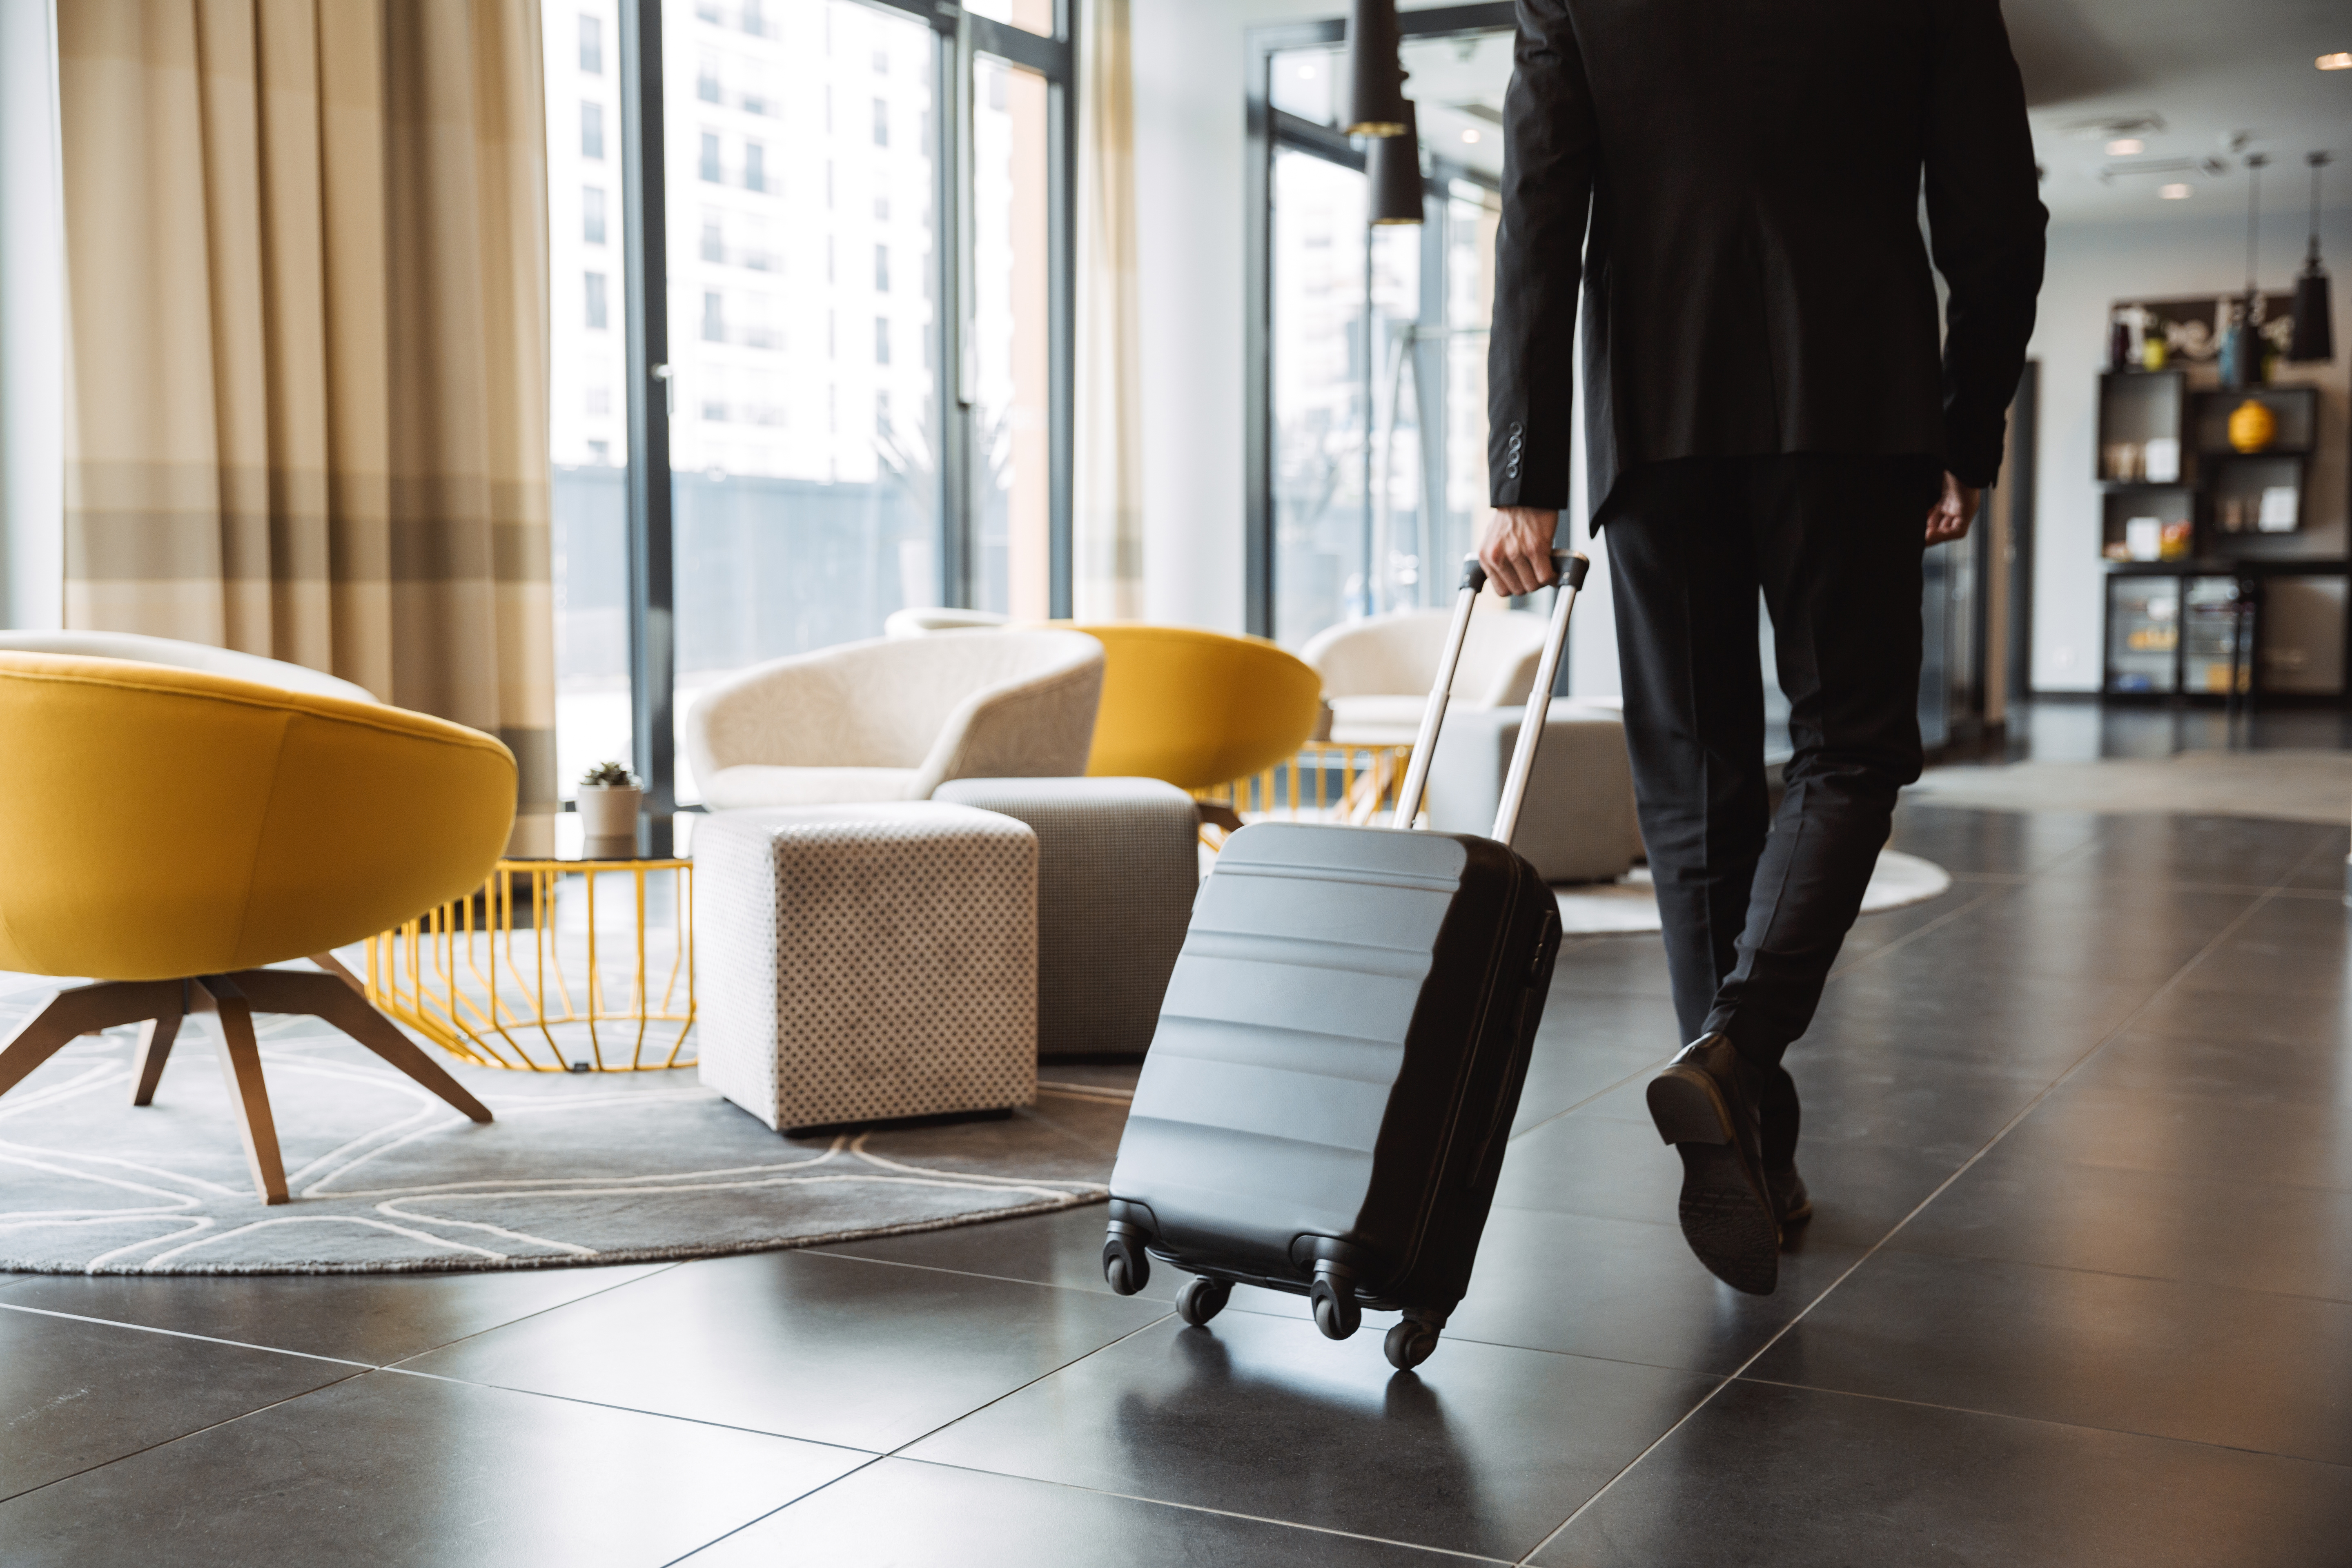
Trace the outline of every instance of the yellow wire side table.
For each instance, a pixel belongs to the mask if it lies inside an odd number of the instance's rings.
[[[1413,748],[1410,743],[1349,743],[1310,741],[1287,762],[1255,774],[1192,792],[1205,805],[1225,808],[1226,823],[1204,822],[1202,841],[1217,850],[1231,829],[1252,820],[1298,820],[1367,825],[1392,808]]]
[[[691,860],[681,858],[500,859],[479,894],[439,908],[367,941],[364,987],[371,1003],[467,1063],[539,1072],[635,1072],[696,1066],[697,1057],[685,1054],[696,1014]],[[625,879],[632,906],[630,930],[599,933],[598,883]],[[668,892],[669,928],[649,927],[648,896]],[[584,906],[584,931],[567,931],[565,914],[575,905]]]

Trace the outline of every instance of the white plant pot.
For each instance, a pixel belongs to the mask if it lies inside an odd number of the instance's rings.
[[[626,838],[634,844],[643,795],[641,787],[584,784],[578,786],[576,806],[585,837],[592,842]]]

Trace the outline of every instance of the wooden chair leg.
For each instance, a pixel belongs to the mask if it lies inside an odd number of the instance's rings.
[[[131,1101],[141,1108],[151,1104],[182,1023],[183,1015],[175,1011],[142,1023]]]
[[[340,978],[355,993],[365,997],[365,984],[331,952],[310,955],[309,961],[325,972]]]
[[[224,976],[206,976],[196,983],[210,997],[219,1026],[221,1047],[217,1054],[231,1100],[239,1111],[249,1168],[257,1192],[266,1205],[280,1205],[289,1201],[283,1164],[262,1073],[249,1000],[233,978]]]
[[[332,974],[275,969],[240,972],[230,979],[246,992],[253,1006],[264,1012],[309,1014],[323,1018],[478,1124],[493,1121],[492,1112],[341,979]]]
[[[178,1011],[179,982],[106,982],[62,990],[0,1048],[0,1095],[5,1093],[79,1036]]]

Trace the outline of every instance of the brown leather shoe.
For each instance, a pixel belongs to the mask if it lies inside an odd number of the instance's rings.
[[[1727,1036],[1710,1035],[1685,1047],[1647,1087],[1647,1104],[1663,1140],[1675,1146],[1685,1167],[1678,1210],[1683,1231],[1696,1258],[1719,1279],[1748,1294],[1769,1294],[1776,1289],[1781,1237],[1780,1210],[1763,1173],[1757,1096],[1764,1071],[1742,1061]]]

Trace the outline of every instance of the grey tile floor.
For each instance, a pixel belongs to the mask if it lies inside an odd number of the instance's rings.
[[[32,1564],[1550,1564],[2090,1563],[2343,1566],[2352,1540],[2352,933],[2336,888],[2348,844],[2339,828],[2211,819],[2021,816],[1906,806],[1897,842],[1957,873],[1948,895],[1858,927],[1794,1068],[1807,1100],[1803,1163],[1820,1207],[1770,1299],[1737,1296],[1692,1262],[1671,1220],[1678,1165],[1645,1125],[1639,1086],[1675,1042],[1655,939],[1591,940],[1565,954],[1471,1294],[1419,1374],[1389,1372],[1375,1316],[1351,1342],[1321,1340],[1297,1300],[1245,1291],[1206,1330],[1174,1319],[1167,1268],[1132,1300],[1102,1286],[1097,1210],[803,1252],[513,1276],[201,1279],[0,1278],[0,1563]]]

